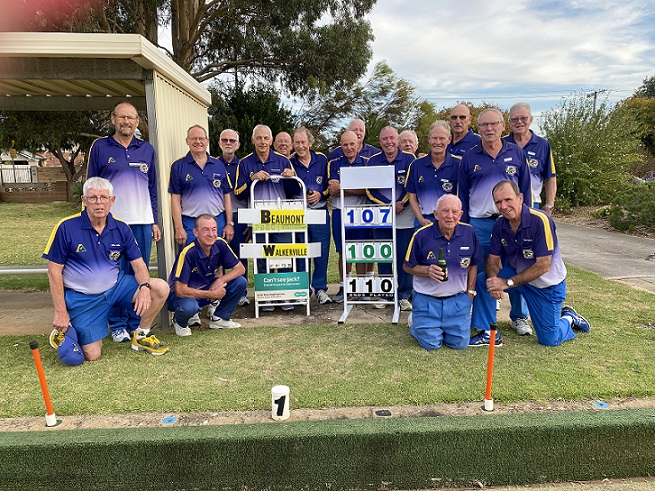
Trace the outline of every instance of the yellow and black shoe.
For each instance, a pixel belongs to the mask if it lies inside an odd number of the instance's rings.
[[[169,347],[157,339],[154,334],[146,335],[142,329],[137,329],[132,336],[132,349],[136,351],[145,351],[153,355],[157,356],[166,354],[169,350]]]

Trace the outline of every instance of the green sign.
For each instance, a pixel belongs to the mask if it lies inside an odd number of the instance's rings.
[[[292,272],[288,273],[280,273],[258,274],[254,274],[255,290],[255,298],[260,301],[279,300],[304,299],[308,297],[309,293],[309,274],[306,272]]]

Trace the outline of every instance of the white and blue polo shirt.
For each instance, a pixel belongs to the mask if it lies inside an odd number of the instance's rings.
[[[362,167],[367,166],[367,159],[358,154],[354,161],[351,164],[346,157],[342,156],[328,162],[328,180],[335,180],[340,181],[340,171],[342,167]],[[352,195],[344,196],[345,205],[350,206],[364,205],[368,202],[366,195],[362,194],[363,195]],[[339,195],[332,196],[332,207],[335,209],[341,209],[342,207],[341,199]],[[362,189],[365,189],[365,183],[362,183]]]
[[[290,160],[297,175],[304,183],[308,192],[310,190],[321,193],[321,199],[314,205],[307,205],[311,208],[316,209],[325,209],[328,195],[327,190],[328,179],[327,177],[328,161],[324,154],[319,152],[310,151],[311,160],[307,168],[297,157],[292,156]]]
[[[262,170],[266,171],[270,175],[280,175],[285,169],[289,168],[294,169],[288,158],[278,153],[270,150],[268,158],[265,162],[261,162],[255,151],[241,160],[237,169],[237,181],[234,190],[235,195],[240,199],[249,201],[250,195],[250,188],[253,181],[251,176]],[[273,182],[271,179],[258,182],[255,188],[254,199],[260,201],[272,201],[278,198],[283,200],[292,198],[298,191],[298,183],[294,180],[286,179],[282,179],[278,182]]]
[[[396,201],[401,203],[406,206],[401,213],[396,216],[396,228],[401,229],[414,228],[414,216],[410,206],[408,206],[409,197],[406,190],[405,185],[410,164],[414,161],[414,155],[398,149],[396,156],[392,162],[389,162],[383,151],[371,157],[368,162],[368,166],[378,166],[393,165],[395,169],[395,185]],[[391,188],[382,188],[380,189],[367,189],[367,196],[371,202],[379,204],[389,204],[391,200]]]
[[[472,226],[461,222],[456,225],[452,238],[448,240],[441,232],[437,224],[432,223],[421,228],[414,233],[403,263],[409,267],[437,265],[439,247],[443,248],[448,270],[448,280],[444,282],[438,282],[428,277],[418,276],[413,276],[413,287],[416,292],[435,297],[447,297],[466,291],[468,287],[468,268],[472,265],[478,265],[482,263],[482,256],[475,231]]]
[[[473,130],[469,129],[466,135],[456,143],[453,143],[453,136],[447,147],[447,153],[452,155],[461,157],[469,150],[477,145],[481,144],[481,136],[473,132]]]
[[[457,194],[458,190],[458,175],[460,162],[460,158],[447,153],[444,161],[437,170],[432,163],[430,154],[413,161],[408,171],[406,182],[406,191],[416,195],[421,211],[422,215],[432,215],[435,209],[437,200],[444,194]]]
[[[110,212],[107,217],[107,222],[102,234],[98,234],[91,224],[85,209],[81,213],[62,219],[54,228],[42,256],[43,258],[63,266],[63,279],[64,287],[86,294],[101,294],[113,287],[117,280],[120,269],[120,259],[124,255],[129,262],[142,257],[132,232],[128,225],[121,221],[114,219]]]
[[[208,257],[196,239],[182,250],[176,260],[172,270],[169,276],[168,282],[172,293],[174,293],[175,282],[178,281],[194,289],[207,290],[216,279],[215,273],[216,269],[222,266],[225,269],[230,269],[236,266],[240,262],[232,250],[224,239],[218,238],[211,248],[209,256]]]
[[[532,193],[534,203],[541,203],[541,194],[544,180],[557,176],[553,158],[551,148],[547,140],[531,132],[532,136],[523,149],[527,156],[527,161],[531,176]],[[515,143],[514,134],[512,133],[502,138],[509,142]]]
[[[170,170],[169,193],[180,195],[182,215],[195,218],[205,213],[216,216],[224,212],[224,195],[232,192],[232,186],[223,163],[219,160],[208,155],[206,164],[202,170],[189,151],[186,156],[172,163]]]
[[[113,135],[95,140],[90,150],[87,177],[101,177],[111,181],[116,199],[112,209],[113,215],[128,224],[133,225],[146,225],[156,223],[158,215],[157,181],[153,147],[149,143],[134,137],[127,148],[115,140]]]

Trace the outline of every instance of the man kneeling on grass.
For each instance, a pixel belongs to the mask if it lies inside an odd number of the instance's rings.
[[[410,328],[410,332],[425,350],[439,349],[443,344],[454,349],[465,349],[469,345],[470,325],[472,300],[476,293],[474,288],[477,274],[477,264],[482,263],[482,255],[474,229],[470,225],[458,222],[462,215],[462,207],[460,199],[452,194],[445,194],[438,199],[434,213],[436,221],[419,229],[412,238],[405,258],[404,267],[405,271],[413,276],[413,286],[414,292]],[[447,276],[438,262],[442,252],[446,262]]]
[[[53,230],[42,257],[48,260],[48,278],[55,311],[52,325],[60,332],[66,332],[71,324],[76,331],[86,361],[98,359],[101,355],[102,339],[109,334],[108,328],[109,312],[114,307],[129,308],[142,318],[138,327],[132,335],[132,349],[139,351],[145,351],[154,355],[165,354],[169,349],[153,335],[149,335],[151,324],[165,302],[168,290],[166,281],[156,278],[152,279],[129,226],[113,217],[110,210],[115,200],[112,184],[104,178],[92,177],[84,183],[82,200],[85,208],[79,213],[61,220]],[[120,272],[120,260],[123,255],[128,259],[134,272],[134,276]]]
[[[217,223],[213,215],[203,214],[195,219],[194,232],[196,239],[182,250],[175,263],[169,277],[170,292],[168,300],[168,309],[174,313],[173,326],[178,336],[188,336],[192,334],[187,322],[205,306],[210,304],[210,329],[239,328],[240,324],[230,319],[239,301],[246,293],[247,281],[244,276],[245,268],[224,239],[218,237]],[[219,277],[215,277],[218,270],[230,271]]]
[[[487,288],[492,297],[499,299],[507,289],[516,288],[526,300],[538,341],[541,345],[554,346],[576,337],[572,328],[586,333],[591,329],[588,321],[571,307],[562,305],[566,297],[566,277],[567,271],[562,259],[553,221],[545,212],[530,208],[523,203],[523,197],[516,183],[504,179],[494,187],[492,193],[495,205],[502,216],[495,223],[492,230],[489,255],[486,264],[486,285],[480,284],[480,288]],[[490,322],[494,322],[496,311],[486,313]],[[502,268],[503,258],[510,264]]]

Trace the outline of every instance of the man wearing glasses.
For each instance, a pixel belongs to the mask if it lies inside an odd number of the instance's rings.
[[[550,216],[554,208],[555,197],[557,188],[555,167],[550,146],[547,140],[535,134],[530,128],[533,118],[529,104],[520,102],[510,107],[509,121],[512,132],[503,138],[507,141],[516,144],[526,152],[531,175],[532,193],[535,208],[540,208]],[[545,201],[543,205],[541,199],[542,189],[545,193]]]
[[[219,146],[221,150],[221,155],[218,159],[224,164],[233,189],[236,184],[236,174],[240,159],[236,156],[236,152],[240,147],[239,133],[231,129],[225,129],[220,133],[219,142]],[[228,244],[238,257],[240,253],[240,244],[248,242],[250,233],[247,223],[240,223],[238,219],[238,210],[242,208],[248,208],[248,204],[247,199],[239,199],[234,194],[230,195],[233,213],[234,233],[232,240]],[[243,295],[238,302],[238,306],[246,306],[250,303],[246,295]],[[244,276],[247,280],[248,274],[248,259],[241,259],[241,262],[244,267]]]
[[[447,153],[460,157],[467,151],[480,143],[481,139],[479,135],[473,132],[469,127],[471,121],[470,108],[464,104],[458,104],[451,109],[449,119],[452,132],[452,137],[447,149]]]
[[[113,135],[97,139],[90,149],[87,177],[103,177],[112,183],[116,200],[113,210],[116,217],[129,225],[135,237],[145,264],[149,266],[153,238],[156,242],[162,237],[158,224],[158,204],[156,171],[154,163],[154,149],[149,143],[134,136],[140,120],[136,109],[131,103],[121,102],[114,107],[111,114],[111,121],[115,131]],[[114,342],[130,342],[131,334],[140,323],[133,311],[123,309],[113,312],[109,319]],[[126,261],[121,261],[121,269],[126,273],[130,272],[130,264]]]
[[[482,143],[463,154],[458,176],[459,196],[462,202],[462,221],[470,223],[476,232],[485,262],[489,252],[491,232],[496,219],[500,216],[493,199],[492,190],[497,183],[504,180],[516,182],[528,205],[532,204],[530,176],[526,154],[518,145],[500,139],[505,127],[502,113],[497,108],[487,108],[478,115],[478,125]],[[490,344],[489,324],[496,320],[496,300],[486,290],[486,278],[483,272],[478,274],[478,286],[473,308],[471,326],[481,331],[478,335],[471,337],[470,345],[481,346]],[[526,306],[518,316],[527,320],[528,314]],[[496,346],[502,345],[499,332],[496,334]]]
[[[182,158],[177,160],[171,165],[168,191],[171,195],[171,207],[175,233],[175,240],[182,248],[195,240],[194,229],[195,218],[203,214],[208,214],[215,217],[218,229],[218,236],[229,242],[234,235],[231,198],[232,188],[225,167],[221,161],[212,157],[207,153],[208,141],[206,130],[202,126],[194,125],[188,129],[186,141],[190,151]]]
[[[102,341],[108,334],[107,328],[111,309],[117,307],[133,310],[139,315],[140,322],[131,337],[132,349],[156,355],[165,354],[169,349],[149,332],[153,321],[163,305],[168,295],[168,286],[164,280],[150,277],[147,267],[136,244],[130,227],[122,221],[114,219],[110,211],[116,200],[111,182],[103,178],[93,177],[85,181],[82,197],[84,208],[79,214],[66,218],[55,226],[42,256],[48,260],[48,277],[54,308],[53,326],[57,331],[65,333],[71,325],[76,330],[80,345],[87,361],[97,360],[101,355]],[[129,261],[135,274],[127,274],[119,268],[122,259]]]

